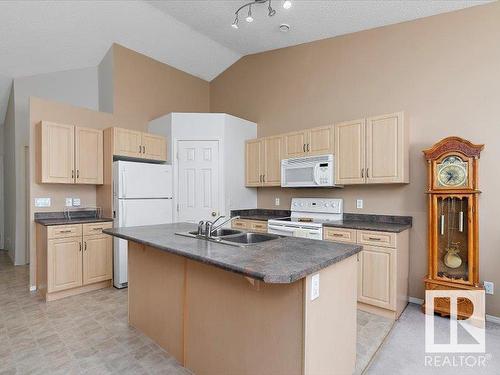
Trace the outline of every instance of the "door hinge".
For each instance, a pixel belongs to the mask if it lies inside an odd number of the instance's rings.
[[[178,202],[176,206],[177,212],[179,212],[179,204]]]

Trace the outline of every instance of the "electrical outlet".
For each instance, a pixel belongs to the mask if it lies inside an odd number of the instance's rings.
[[[277,197],[275,199],[275,206],[279,206],[280,204],[280,199],[281,198]]]
[[[363,200],[361,199],[357,199],[356,202],[356,208],[359,209],[363,209]]]
[[[488,294],[493,295],[494,293],[494,282],[484,281],[484,285],[485,293]]]
[[[311,277],[311,301],[314,300],[319,297],[319,293],[320,281],[319,274],[316,274]]]
[[[80,198],[73,198],[73,202],[72,203],[73,207],[79,207],[81,205],[81,201]]]
[[[35,207],[41,208],[50,207],[51,205],[51,198],[35,198]]]
[[[73,203],[73,202],[72,198],[65,198],[65,206],[68,207],[72,207]]]

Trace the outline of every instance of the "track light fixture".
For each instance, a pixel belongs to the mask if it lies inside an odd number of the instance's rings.
[[[276,10],[272,7],[271,0],[255,0],[245,4],[236,10],[235,15],[235,19],[231,26],[235,29],[239,29],[239,12],[248,7],[248,13],[245,19],[249,24],[254,21],[252,13],[252,5],[268,4],[268,17],[272,17],[276,14]],[[291,6],[291,0],[286,0],[283,4],[284,9],[289,9]]]

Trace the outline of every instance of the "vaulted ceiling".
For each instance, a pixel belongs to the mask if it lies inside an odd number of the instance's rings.
[[[210,81],[244,55],[297,44],[454,10],[483,3],[488,1],[443,0],[401,0],[395,1],[377,0],[337,1],[293,0],[292,9],[284,10],[281,6],[282,0],[271,0],[277,11],[276,17],[268,18],[265,6],[254,7],[254,23],[248,24],[242,20],[240,29],[234,30],[230,26],[234,18],[234,11],[246,0],[211,0],[171,1],[115,0],[111,1],[95,0],[26,1],[2,0],[0,6],[0,122],[3,123],[12,78],[93,66],[97,66],[111,45],[115,42],[206,80]],[[284,21],[292,26],[291,32],[285,34],[278,31],[278,25]]]

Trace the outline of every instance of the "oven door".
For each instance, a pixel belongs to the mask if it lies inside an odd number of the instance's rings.
[[[322,240],[322,228],[303,226],[292,226],[273,223],[268,223],[268,233],[284,236],[300,237],[319,240]]]

